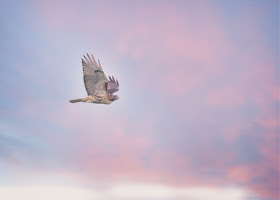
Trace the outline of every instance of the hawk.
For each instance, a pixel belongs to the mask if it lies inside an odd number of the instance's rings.
[[[114,95],[113,93],[117,92],[119,89],[119,83],[117,79],[115,79],[112,75],[112,79],[109,75],[109,80],[105,75],[99,60],[98,59],[98,64],[96,61],[93,55],[89,56],[87,53],[87,57],[82,58],[83,73],[83,77],[86,91],[87,91],[88,96],[86,97],[72,100],[68,100],[72,103],[83,102],[87,103],[106,104],[110,104],[115,101],[119,99],[118,95]]]

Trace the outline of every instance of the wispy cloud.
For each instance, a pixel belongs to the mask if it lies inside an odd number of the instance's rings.
[[[144,1],[139,2],[117,1],[86,1],[82,3],[73,1],[37,1],[16,5],[5,1],[0,9],[1,17],[12,21],[3,21],[3,41],[0,49],[1,55],[0,88],[4,97],[0,101],[0,133],[1,165],[8,175],[1,182],[5,184],[16,174],[46,173],[53,170],[72,180],[78,180],[82,186],[71,188],[62,184],[55,187],[41,186],[42,194],[52,190],[59,195],[69,190],[76,193],[65,198],[77,195],[85,195],[85,199],[92,195],[101,195],[100,191],[86,189],[94,183],[109,185],[107,199],[135,198],[145,190],[154,191],[155,198],[169,197],[177,200],[181,198],[205,199],[202,195],[218,194],[217,199],[246,199],[248,194],[253,192],[256,198],[277,199],[278,193],[279,163],[279,125],[277,107],[279,100],[277,80],[277,42],[277,1],[263,2],[239,1],[235,2],[207,1]],[[121,83],[120,100],[109,106],[82,104],[68,105],[68,99],[86,95],[83,84],[80,57],[88,51],[100,59],[106,74],[116,76]],[[35,186],[31,185],[20,191],[32,194]],[[4,191],[10,195],[12,186]]]

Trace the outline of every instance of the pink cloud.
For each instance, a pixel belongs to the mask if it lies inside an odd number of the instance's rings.
[[[229,171],[228,177],[231,179],[233,179],[240,182],[244,183],[248,183],[253,177],[251,175],[250,170],[254,169],[252,168],[247,167],[249,166],[239,166],[235,167]]]
[[[213,130],[202,129],[199,133],[203,139],[196,142],[195,154],[203,166],[193,166],[193,154],[183,155],[171,149],[154,150],[160,131],[156,128],[161,114],[147,115],[143,122],[138,122],[130,119],[129,115],[124,114],[117,116],[80,106],[75,107],[71,105],[59,108],[45,118],[56,124],[72,131],[72,135],[68,135],[73,141],[71,148],[61,149],[62,153],[70,163],[74,163],[83,170],[87,181],[95,177],[106,181],[139,180],[159,182],[163,181],[172,184],[202,184],[239,183],[260,193],[263,197],[267,196],[273,198],[277,196],[276,192],[269,187],[278,184],[268,175],[271,170],[279,172],[275,164],[278,159],[276,141],[278,137],[273,133],[279,125],[275,113],[275,104],[279,99],[275,82],[276,67],[269,54],[269,48],[259,33],[258,16],[254,14],[240,19],[236,25],[240,23],[247,50],[242,49],[222,25],[222,20],[217,9],[211,6],[201,6],[195,3],[195,8],[199,9],[202,13],[190,12],[181,13],[175,6],[164,3],[160,5],[154,4],[148,6],[141,5],[131,13],[130,19],[115,8],[115,4],[89,3],[87,12],[80,8],[78,4],[62,2],[53,2],[47,3],[42,1],[37,6],[48,24],[48,28],[53,31],[58,30],[73,32],[86,40],[93,41],[92,36],[98,36],[98,32],[110,32],[114,35],[108,51],[108,57],[114,61],[124,58],[133,60],[137,66],[131,67],[130,77],[133,82],[133,89],[151,90],[158,99],[166,99],[168,107],[172,112],[176,114],[177,120],[188,125],[213,125]],[[254,127],[254,123],[261,125],[266,133],[260,137],[265,142],[260,146],[256,147],[263,158],[255,164],[239,164],[225,165],[238,158],[235,151],[226,154],[212,142],[214,137],[219,137],[226,144],[232,144]],[[229,116],[239,105],[254,104],[258,113],[248,119],[236,119],[228,125],[220,123],[224,119],[213,112],[206,112],[205,109],[218,107],[227,111]],[[38,109],[41,105],[32,100],[26,105],[24,113],[34,117],[41,116]],[[218,170],[222,175],[216,178],[210,175],[207,180],[196,173],[197,167],[206,173],[210,169]],[[266,183],[255,183],[254,179],[261,179],[266,177],[270,180]],[[49,135],[49,141],[58,146],[62,143]],[[175,130],[170,137],[176,137],[179,131]],[[199,107],[195,102],[199,100],[204,103]],[[176,169],[181,171],[180,177],[176,173]],[[256,137],[251,132],[249,137]],[[98,5],[93,11],[89,10]],[[124,65],[123,72],[127,69]]]

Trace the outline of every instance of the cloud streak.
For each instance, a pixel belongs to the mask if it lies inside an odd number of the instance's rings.
[[[278,197],[279,157],[278,146],[279,136],[277,132],[279,128],[277,105],[279,103],[276,46],[278,39],[274,34],[278,25],[275,25],[276,1],[268,3],[258,2],[251,6],[249,1],[232,3],[197,1],[162,1],[130,3],[125,1],[86,2],[82,3],[61,1],[57,2],[36,1],[23,5],[19,4],[15,16],[3,11],[12,9],[12,3],[4,3],[1,16],[10,17],[14,23],[2,23],[8,43],[2,44],[0,60],[7,68],[1,68],[1,88],[6,97],[0,100],[1,117],[5,137],[0,137],[4,170],[17,174],[30,174],[34,171],[41,172],[55,171],[67,178],[78,181],[85,185],[81,194],[88,194],[85,188],[97,184],[112,187],[106,199],[136,198],[146,190],[157,191],[154,198],[168,197],[180,200],[182,198],[205,199],[205,196],[195,196],[203,191],[205,195],[219,194],[216,199],[221,198],[246,199],[248,194],[253,193],[256,198],[274,200]],[[119,101],[109,106],[82,104],[69,105],[68,99],[86,95],[83,84],[80,56],[86,52],[92,53],[101,60],[105,73],[117,77],[120,83]],[[21,157],[22,162],[11,162],[14,156]],[[33,193],[34,188],[26,188],[24,192]],[[55,188],[43,188],[45,194]],[[11,175],[6,175],[5,181],[12,179]],[[16,50],[14,54],[9,53],[11,48]]]

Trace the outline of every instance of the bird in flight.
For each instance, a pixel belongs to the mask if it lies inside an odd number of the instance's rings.
[[[99,59],[97,63],[93,55],[89,56],[87,53],[87,57],[82,58],[83,73],[83,77],[86,91],[87,91],[88,96],[86,97],[77,99],[69,100],[71,104],[72,103],[83,102],[87,103],[106,104],[110,104],[115,101],[119,99],[118,95],[114,95],[113,93],[117,92],[119,89],[119,82],[113,76],[108,79],[104,73],[101,65]]]

